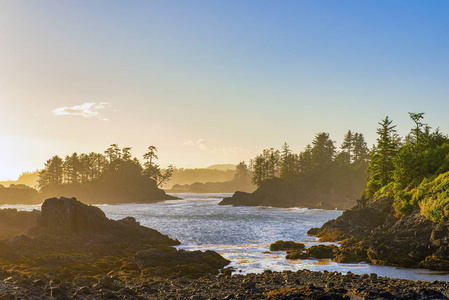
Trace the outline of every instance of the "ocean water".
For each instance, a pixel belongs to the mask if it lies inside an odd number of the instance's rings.
[[[177,248],[189,250],[204,250],[208,249],[216,251],[232,262],[229,266],[234,267],[237,273],[260,273],[267,269],[275,271],[307,269],[317,271],[336,271],[344,274],[349,271],[356,274],[373,273],[387,277],[429,281],[438,280],[449,281],[449,274],[445,273],[416,269],[397,268],[384,266],[373,266],[365,263],[353,264],[345,264],[335,263],[328,260],[285,260],[285,252],[279,251],[269,252],[270,243],[280,240],[291,240],[305,243],[307,247],[317,244],[317,239],[306,234],[310,228],[320,226],[324,223],[341,215],[342,211],[295,208],[247,207],[218,206],[221,199],[232,194],[172,194],[184,200],[173,200],[152,204],[136,204],[98,205],[110,219],[120,219],[128,216],[132,216],[143,225],[152,228],[175,239],[180,239],[181,245]],[[22,210],[32,210],[39,206],[9,205],[0,208],[16,208]]]

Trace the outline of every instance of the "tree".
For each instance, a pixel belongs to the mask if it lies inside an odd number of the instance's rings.
[[[351,152],[354,146],[354,136],[350,130],[349,129],[344,138],[343,142],[340,148],[344,151],[348,153],[349,161],[350,164],[352,160],[352,154]]]
[[[313,144],[312,151],[312,163],[315,170],[321,171],[327,168],[332,162],[335,154],[335,150],[334,141],[331,140],[328,133],[321,132],[321,133],[316,134],[315,138],[312,143]]]
[[[421,121],[419,120],[423,119],[424,112],[419,113],[415,113],[409,112],[409,115],[415,124],[415,128],[412,129],[410,134],[412,138],[411,137],[411,142],[415,144],[418,144],[420,141],[420,135],[422,131],[422,128],[427,126],[427,124],[421,123]]]
[[[39,174],[39,178],[38,182],[40,188],[46,185],[58,185],[62,184],[63,180],[63,161],[59,156],[55,156],[45,162],[45,167]]]
[[[292,182],[295,178],[296,176],[299,172],[298,155],[292,153],[287,143],[284,143],[281,154],[281,165],[279,175],[280,178],[285,180],[289,182]]]
[[[153,159],[158,159],[158,157],[156,153],[158,151],[156,147],[154,146],[149,146],[148,148],[148,152],[143,155],[143,158],[149,162],[149,165],[152,165],[153,161]]]
[[[78,183],[78,179],[81,167],[80,161],[77,153],[74,153],[70,156],[66,156],[63,165],[64,172],[65,182],[69,183],[74,184]]]
[[[121,159],[121,150],[118,146],[118,144],[111,144],[109,148],[104,152],[107,156],[109,158],[109,162],[112,163],[114,160]]]
[[[359,133],[356,132],[353,136],[353,152],[352,161],[354,166],[359,166],[366,163],[368,158],[369,150],[369,149],[365,140],[363,134]]]
[[[392,125],[392,122],[387,115],[382,121],[378,123],[381,127],[377,129],[378,138],[377,139],[377,145],[372,150],[370,154],[370,162],[368,168],[368,172],[371,174],[368,182],[366,191],[368,196],[372,196],[375,192],[392,181],[394,166],[394,159],[399,147],[400,140],[396,131],[396,125]]]
[[[300,153],[299,156],[298,162],[299,168],[299,172],[302,173],[308,173],[312,171],[313,167],[312,148],[310,144],[308,144],[305,149],[305,150]]]
[[[237,183],[244,183],[248,181],[249,178],[250,180],[250,172],[247,165],[246,165],[244,161],[242,161],[236,166],[236,170],[235,175],[233,181]]]
[[[175,169],[173,165],[168,166],[163,174],[159,166],[153,161],[158,158],[156,152],[159,150],[154,146],[148,146],[148,152],[143,155],[143,157],[146,161],[144,165],[143,175],[154,180],[156,182],[157,186],[161,186],[165,182],[169,181],[172,176],[174,169]]]

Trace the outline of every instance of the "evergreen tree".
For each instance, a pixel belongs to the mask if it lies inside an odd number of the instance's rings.
[[[284,143],[281,154],[281,165],[279,173],[279,177],[289,182],[292,182],[295,178],[296,176],[299,172],[298,157],[297,155],[292,153],[287,143]]]
[[[59,185],[63,183],[63,161],[59,156],[55,156],[45,162],[45,167],[39,174],[39,178],[38,183],[39,187],[42,187],[46,185]]]
[[[387,115],[379,124],[381,127],[377,129],[378,138],[377,139],[377,145],[372,150],[370,154],[370,162],[368,168],[368,172],[371,174],[367,185],[366,192],[367,196],[371,196],[378,190],[392,181],[394,166],[393,162],[398,149],[400,140],[396,131],[396,125],[392,125],[392,122]]]
[[[363,134],[359,133],[356,132],[353,136],[353,154],[352,159],[353,165],[357,167],[358,166],[367,162],[369,151],[367,144],[364,138]]]
[[[318,171],[322,171],[331,165],[335,154],[335,150],[334,141],[331,140],[328,133],[321,132],[316,135],[312,143],[313,144],[312,151],[312,164],[314,169]]]
[[[349,163],[351,163],[352,159],[352,152],[354,145],[354,137],[355,137],[349,129],[348,132],[345,134],[343,142],[340,148],[348,154],[349,159]]]
[[[300,153],[299,156],[298,162],[299,168],[299,172],[302,173],[308,173],[312,171],[313,167],[312,148],[310,144],[308,144],[305,149],[305,150]]]

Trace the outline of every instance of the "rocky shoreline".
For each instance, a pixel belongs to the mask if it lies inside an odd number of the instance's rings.
[[[267,270],[259,274],[233,274],[232,268],[226,268],[229,261],[214,251],[185,251],[174,248],[179,242],[161,234],[155,230],[141,226],[134,218],[129,217],[116,221],[108,219],[99,208],[83,204],[75,199],[46,199],[36,225],[25,235],[18,236],[12,239],[0,240],[0,299],[355,299],[449,299],[449,283],[441,281],[428,282],[386,278],[371,274],[356,275],[350,272],[343,274],[336,272],[315,272],[307,270],[275,272]],[[303,244],[279,241],[271,244],[270,251],[286,250],[294,258],[351,258],[353,253],[349,249],[360,242],[348,243],[356,236],[363,236],[370,227],[376,228],[372,218],[357,218],[364,215],[353,210],[345,212],[343,220],[339,219],[326,223],[323,230],[317,228],[314,233],[323,238],[352,237],[340,247],[318,245],[306,249]],[[388,201],[384,200],[361,208],[365,213],[372,214],[373,210],[388,219]],[[433,234],[435,241],[440,235]],[[349,220],[355,221],[349,225]]]
[[[449,283],[440,281],[429,282],[404,280],[379,277],[375,274],[356,275],[349,272],[345,275],[335,272],[315,272],[307,270],[301,270],[296,272],[287,271],[277,272],[266,271],[260,274],[206,276],[196,279],[189,279],[184,277],[170,278],[137,276],[132,280],[123,280],[113,274],[96,278],[82,278],[72,281],[66,281],[44,275],[34,277],[20,276],[14,271],[0,271],[0,299],[198,299],[307,299],[449,299]]]
[[[417,210],[406,216],[397,216],[393,206],[394,199],[388,198],[362,200],[353,209],[345,211],[339,218],[327,222],[320,228],[313,228],[307,233],[318,237],[323,241],[341,241],[341,245],[338,250],[340,258],[348,262],[364,261],[376,265],[385,265],[412,268],[421,268],[433,270],[449,271],[449,222],[441,223],[435,223],[424,218]]]

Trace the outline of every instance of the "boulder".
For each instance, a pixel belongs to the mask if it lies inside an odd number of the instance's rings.
[[[177,250],[176,248],[168,246],[158,246],[140,251],[134,255],[134,260],[139,269],[143,270],[147,269],[154,270],[163,270],[158,272],[160,275],[175,274],[177,277],[182,276],[192,278],[203,276],[209,274],[218,274],[219,270],[225,267],[230,262],[214,251],[208,250],[204,252],[200,251],[191,251]]]
[[[339,241],[350,237],[354,237],[360,239],[369,236],[372,230],[378,227],[386,222],[387,217],[391,215],[393,199],[391,198],[383,198],[376,200],[372,200],[367,203],[364,201],[359,201],[359,204],[349,210],[344,211],[342,215],[336,219],[328,221],[320,228],[313,228],[308,231],[308,234],[316,236],[325,241]]]
[[[331,259],[333,258],[335,253],[338,249],[338,247],[334,245],[317,245],[306,249],[306,254],[310,257],[318,259]]]
[[[100,240],[111,239],[115,239],[121,242],[134,242],[141,243],[178,245],[179,241],[173,240],[153,229],[141,226],[133,217],[127,217],[121,220],[112,220],[107,218],[105,214],[100,208],[82,203],[74,198],[52,198],[45,200],[41,208],[41,214],[37,222],[37,226],[29,230],[30,236],[38,236],[42,235],[55,236],[86,237],[93,238],[94,236]]]
[[[282,251],[293,250],[297,250],[301,251],[305,249],[305,245],[302,243],[295,242],[291,241],[285,241],[279,240],[271,244],[270,245],[270,251]]]

